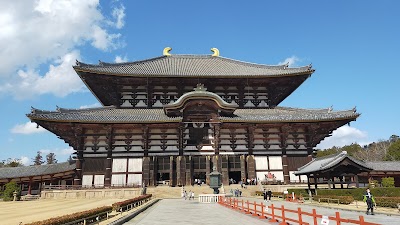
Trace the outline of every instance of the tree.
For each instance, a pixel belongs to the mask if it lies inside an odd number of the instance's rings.
[[[390,144],[387,140],[379,140],[381,141],[371,143],[353,154],[354,157],[360,160],[367,161],[383,161],[386,155],[388,148]]]
[[[391,143],[393,143],[400,139],[400,137],[398,135],[394,135],[394,134],[390,136],[389,141]]]
[[[40,151],[37,151],[37,154],[33,160],[33,165],[42,165],[44,163],[43,158]]]
[[[21,163],[21,159],[15,159],[9,158],[6,160],[2,160],[4,161],[0,162],[0,167],[16,167],[23,166],[22,161]]]
[[[53,164],[57,163],[57,159],[54,157],[57,156],[53,153],[50,153],[46,155],[46,158],[47,164]]]
[[[20,194],[20,190],[19,187],[15,181],[11,181],[5,185],[5,189],[2,196],[4,201],[9,201],[13,200],[13,195],[14,191],[17,191],[17,196],[21,195]]]
[[[399,161],[400,159],[400,139],[396,141],[392,143],[391,143],[389,147],[386,155],[384,159],[387,161]]]

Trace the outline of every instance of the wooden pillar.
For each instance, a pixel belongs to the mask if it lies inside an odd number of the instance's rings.
[[[359,178],[357,174],[354,176],[354,178],[356,183],[356,187],[359,188]]]
[[[174,156],[170,156],[169,158],[170,160],[169,166],[170,164],[169,174],[170,180],[169,185],[171,186],[175,186],[176,184],[176,178],[175,174],[176,176],[175,169]]]
[[[308,190],[311,190],[310,178],[310,174],[307,174],[307,180]]]
[[[335,176],[333,176],[332,179],[333,185],[333,189],[336,189],[335,182]]]
[[[220,135],[220,124],[214,124],[213,128],[214,130],[214,144],[213,148],[214,146],[215,155],[219,155],[219,147],[220,139],[219,141]]]
[[[109,187],[113,184],[111,184],[112,168],[112,150],[114,149],[113,142],[114,144],[113,133],[113,127],[110,125],[108,125],[104,128],[106,128],[106,136],[107,146],[106,144],[107,156],[105,166],[106,166],[105,177],[104,183],[105,187]]]
[[[210,179],[209,175],[211,171],[211,167],[210,156],[206,156],[206,184],[209,185]]]
[[[150,171],[151,178],[150,183],[150,185],[155,186],[157,186],[157,182],[158,166],[158,161],[156,156],[154,156],[153,155],[152,160],[153,158]]]
[[[247,179],[246,174],[247,176],[246,169],[246,156],[244,155],[240,155],[240,159],[241,173],[241,180],[245,180]]]
[[[339,177],[340,181],[341,189],[345,188],[343,186],[343,176],[341,176]]]
[[[142,170],[142,182],[147,186],[151,185],[150,184],[150,157],[143,157]]]
[[[282,156],[282,164],[283,168],[284,182],[285,184],[289,184],[290,182],[290,178],[288,166],[288,159],[286,154]]]
[[[179,156],[183,156],[184,154],[183,155],[184,149],[184,133],[185,129],[186,129],[184,124],[182,123],[181,123],[178,128],[178,146]]]
[[[254,141],[254,132],[255,126],[252,124],[250,124],[247,128],[247,135],[246,133],[247,139],[246,137],[247,144],[246,146],[248,150],[248,154],[251,155],[253,155]]]
[[[254,155],[249,155],[246,160],[247,162],[247,177],[252,178],[256,177],[255,159]]]
[[[193,183],[193,162],[192,157],[194,156],[187,156],[186,161],[187,159],[186,168],[186,185],[192,185]]]
[[[74,185],[82,185],[82,175],[83,157],[83,151],[79,150],[77,152],[76,167],[75,172]],[[50,183],[51,185],[53,175],[50,175],[51,179],[50,178]]]
[[[177,185],[179,186],[183,186],[187,183],[185,181],[186,179],[186,158],[183,156],[177,156],[176,161],[176,165],[177,181]]]
[[[218,156],[221,169],[222,177],[222,181],[223,185],[229,185],[229,159],[228,155],[221,155],[219,156]],[[226,164],[221,162],[226,162]],[[224,164],[226,165],[223,165]]]
[[[31,177],[29,177],[28,191],[28,195],[31,195],[32,181],[33,178]]]

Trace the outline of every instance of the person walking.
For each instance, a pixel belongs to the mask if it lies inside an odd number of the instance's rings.
[[[265,188],[263,192],[264,202],[267,202],[268,199],[267,198],[268,194]]]
[[[367,210],[366,214],[369,215],[369,211],[371,211],[371,215],[374,215],[374,212],[373,212],[375,204],[375,200],[372,194],[371,193],[369,188],[367,188],[366,193],[364,195],[363,201],[367,203]]]
[[[271,201],[272,193],[271,189],[268,189],[267,193],[268,197],[268,201]]]

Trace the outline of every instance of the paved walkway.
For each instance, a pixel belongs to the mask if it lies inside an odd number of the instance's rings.
[[[128,225],[145,225],[172,224],[176,225],[187,224],[235,224],[233,225],[242,224],[278,224],[276,223],[269,223],[268,220],[262,220],[252,216],[215,204],[201,204],[196,201],[191,201],[179,199],[164,199],[155,205],[125,224]],[[366,215],[362,212],[326,208],[312,205],[307,205],[282,201],[275,201],[267,203],[268,205],[272,203],[276,206],[284,205],[285,208],[296,209],[300,206],[303,211],[311,212],[314,207],[319,215],[334,216],[336,211],[340,212],[341,217],[348,219],[354,219],[358,220],[360,215],[364,216],[365,221],[370,222],[387,225],[398,225],[400,220],[400,216],[389,216],[381,214],[371,215]],[[303,221],[313,224],[312,217],[304,216]],[[244,200],[262,202],[262,199],[252,198],[243,198]],[[286,213],[286,216],[297,218],[297,215],[290,213]],[[349,223],[342,223],[342,225],[345,225]],[[317,222],[321,222],[319,218]],[[335,222],[331,221],[331,225]]]
[[[233,225],[244,224],[261,225],[272,224],[267,222],[267,220],[261,220],[252,216],[243,214],[231,209],[221,206],[218,204],[204,204],[198,203],[197,199],[195,200],[171,199],[165,199],[158,202],[158,203],[125,224],[128,225],[162,225],[166,224],[181,225],[186,224],[195,225],[208,225],[214,224]]]

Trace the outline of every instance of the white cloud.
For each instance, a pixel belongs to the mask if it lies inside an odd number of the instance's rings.
[[[116,55],[118,56],[116,56],[114,61],[117,63],[121,63],[129,61],[128,60],[128,59],[126,55],[123,57]]]
[[[68,76],[73,71],[71,67],[73,59],[65,59],[69,56],[79,58],[79,51],[73,50],[89,42],[96,48],[103,50],[109,50],[122,46],[120,40],[121,34],[113,32],[108,28],[123,27],[124,21],[125,9],[122,5],[112,8],[112,16],[116,20],[112,26],[101,11],[99,0],[38,0],[36,1],[1,1],[0,16],[0,57],[3,61],[0,65],[0,76],[6,81],[0,87],[0,92],[7,93],[8,90],[12,90],[17,86],[35,89],[26,93],[44,94],[49,93],[59,96],[64,96],[81,88],[81,83],[77,83],[78,77],[75,73],[74,78]],[[43,76],[43,72],[38,70],[39,66],[47,62],[52,62],[48,72]],[[71,86],[60,88],[59,84],[67,81],[66,85],[73,83],[73,91],[67,91]],[[17,94],[15,90],[12,94]],[[64,80],[61,78],[69,78]]]
[[[25,156],[21,156],[20,161],[23,165],[27,166],[31,165],[31,160],[29,158]]]
[[[80,109],[93,108],[101,107],[101,104],[97,102],[97,103],[92,104],[88,105],[84,105],[79,107]]]
[[[370,143],[370,141],[368,141],[368,134],[364,131],[362,131],[356,128],[348,126],[342,126],[333,132],[331,136],[322,141],[319,145],[316,146],[316,148],[321,149],[325,149],[330,148],[334,146],[340,147],[354,143],[358,143],[362,146],[366,144]]]
[[[290,57],[285,59],[284,61],[278,63],[278,65],[288,64],[290,66],[288,67],[297,66],[297,62],[300,62],[301,61],[299,57],[298,59],[298,57],[293,55],[293,56]]]
[[[41,127],[37,128],[37,124],[36,123],[28,122],[24,124],[18,124],[14,126],[11,130],[11,133],[20,134],[29,134],[45,132],[47,130]]]
[[[84,85],[71,66],[75,64],[75,59],[80,59],[79,51],[73,51],[54,61],[54,64],[50,65],[47,73],[43,76],[40,75],[38,71],[30,70],[18,70],[18,76],[12,79],[7,83],[0,87],[0,93],[10,93],[17,99],[26,99],[33,98],[38,95],[47,94],[52,94],[59,97],[63,97],[71,93],[83,91]]]
[[[112,14],[115,20],[116,20],[115,25],[116,28],[121,29],[124,25],[125,11],[125,7],[123,5],[119,5],[121,6],[119,7],[114,8]]]

